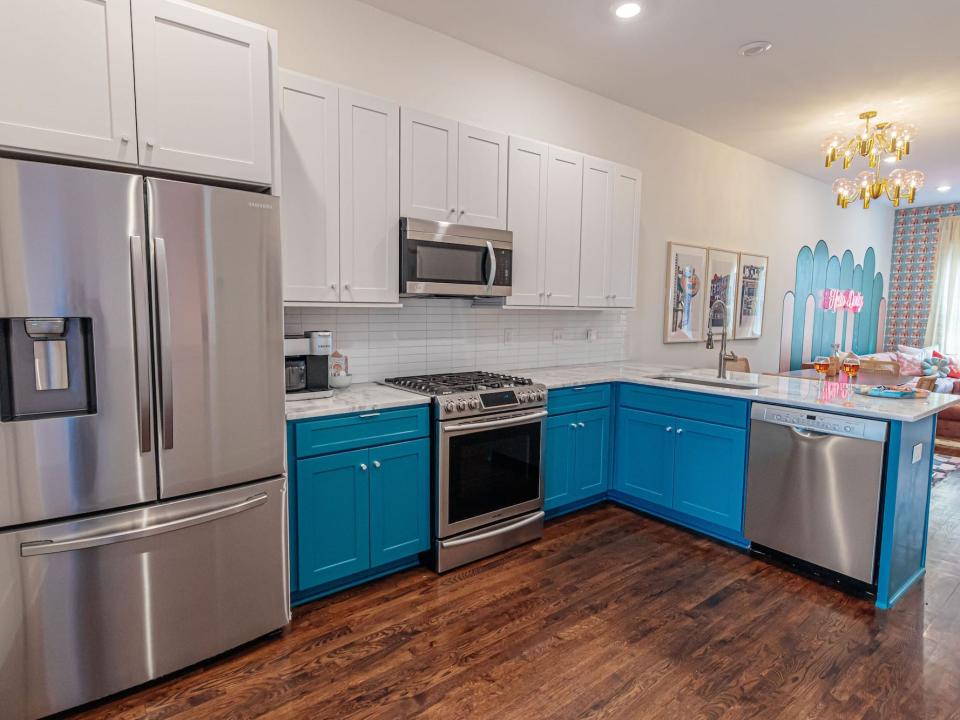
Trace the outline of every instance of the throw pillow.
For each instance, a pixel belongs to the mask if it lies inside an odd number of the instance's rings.
[[[923,375],[928,376],[947,377],[950,371],[948,360],[941,358],[932,357],[922,361],[921,366]]]
[[[902,375],[918,376],[922,374],[921,359],[919,355],[908,354],[897,352],[897,361],[900,366],[900,371]]]

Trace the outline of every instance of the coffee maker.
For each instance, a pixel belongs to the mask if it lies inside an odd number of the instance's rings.
[[[306,333],[302,336],[287,336],[284,341],[286,384],[286,400],[306,400],[331,397],[333,392],[329,385],[329,357],[332,352],[332,331],[315,331]]]

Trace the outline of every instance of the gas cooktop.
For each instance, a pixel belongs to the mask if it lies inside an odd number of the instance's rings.
[[[447,373],[389,378],[383,380],[386,384],[428,396],[434,396],[492,389],[505,389],[533,385],[532,379],[480,371],[459,373]]]
[[[521,407],[542,407],[546,402],[546,385],[539,384],[528,378],[478,371],[470,372],[434,374],[384,379],[383,384],[434,398],[438,413],[438,418],[442,420],[515,410]]]

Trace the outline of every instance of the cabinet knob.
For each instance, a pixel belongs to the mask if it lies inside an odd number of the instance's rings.
[[[577,423],[573,422],[574,423],[570,423],[570,427],[574,429],[575,429],[578,427]]]
[[[365,472],[368,470],[368,466],[364,463],[361,463],[359,467],[361,471]]]
[[[334,290],[337,288],[337,284],[335,283],[331,283],[329,288]]]
[[[449,212],[451,214],[457,213],[456,212],[456,208],[451,208]]]
[[[373,465],[375,469],[379,469],[381,467],[381,463],[377,460],[373,460]]]
[[[577,425],[580,428],[585,428],[585,424],[582,422],[578,422]]]
[[[665,429],[666,432],[672,432],[673,428],[672,426],[666,426]]]
[[[678,435],[683,433],[683,429],[682,428],[678,428],[676,431],[676,432]]]
[[[466,210],[461,208],[460,213],[461,216],[465,214]]]
[[[549,291],[545,293],[548,298],[552,296],[552,292],[549,292]]]
[[[350,287],[350,283],[345,283],[343,287],[344,287],[345,290],[350,290],[351,286]]]
[[[129,141],[129,136],[125,134],[120,136],[120,142],[123,144],[127,144]]]
[[[145,146],[149,149],[151,149],[155,147],[155,143],[153,139],[148,138],[145,142]]]

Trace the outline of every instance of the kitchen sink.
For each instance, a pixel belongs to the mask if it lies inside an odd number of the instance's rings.
[[[731,389],[751,390],[761,388],[759,384],[755,383],[731,381],[718,378],[697,377],[673,375],[668,374],[664,375],[654,376],[652,379],[681,383],[697,385],[703,385]]]

